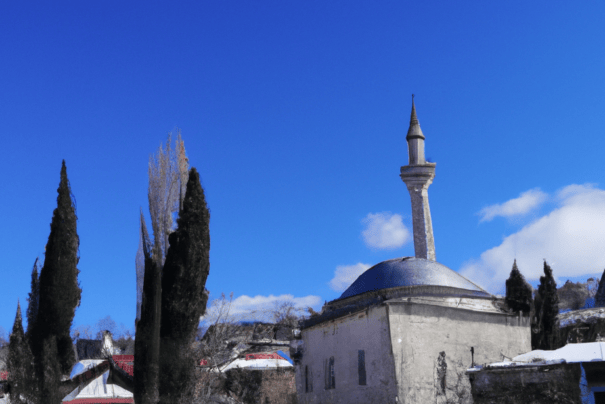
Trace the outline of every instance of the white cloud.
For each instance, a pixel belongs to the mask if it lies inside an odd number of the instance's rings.
[[[230,316],[237,321],[245,320],[250,321],[254,320],[265,321],[271,321],[272,311],[275,307],[283,302],[289,302],[293,303],[294,307],[302,310],[312,306],[316,310],[321,309],[321,297],[312,295],[300,297],[295,297],[290,294],[277,295],[279,296],[271,295],[267,296],[257,295],[253,297],[243,295],[233,299],[229,312]]]
[[[501,204],[496,204],[485,207],[478,213],[481,217],[480,222],[489,221],[498,216],[509,218],[515,216],[524,215],[535,209],[545,202],[548,196],[538,188],[535,188],[522,193],[521,193],[519,197],[509,200]]]
[[[362,221],[367,227],[361,232],[366,245],[371,248],[378,249],[391,249],[398,248],[402,246],[411,239],[411,235],[409,231],[402,221],[402,216],[398,214],[392,214],[389,212],[384,212],[380,213],[369,213]]]
[[[555,277],[569,277],[585,275],[601,272],[605,265],[605,191],[589,185],[570,185],[557,192],[559,205],[548,214],[525,226],[517,232],[504,238],[501,244],[482,253],[480,258],[463,264],[461,274],[494,292],[501,291],[512,267],[513,259],[516,258],[519,268],[527,279],[538,279],[543,273],[543,258],[552,266]]]
[[[346,265],[341,265],[337,266],[334,277],[329,284],[332,289],[336,291],[343,291],[355,281],[359,275],[360,275],[372,265],[361,263],[357,263],[357,264],[345,266]]]

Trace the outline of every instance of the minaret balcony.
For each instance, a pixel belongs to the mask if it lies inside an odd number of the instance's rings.
[[[415,165],[402,166],[400,170],[400,176],[404,182],[413,182],[424,183],[428,181],[432,181],[435,175],[435,171],[436,163],[430,163],[428,162],[423,164]]]

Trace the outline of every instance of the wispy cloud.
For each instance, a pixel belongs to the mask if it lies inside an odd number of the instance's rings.
[[[538,188],[535,188],[522,193],[521,193],[519,197],[509,200],[501,204],[496,204],[485,207],[479,212],[480,217],[480,222],[490,221],[499,216],[507,218],[524,215],[537,208],[544,202],[545,202],[548,196]]]
[[[362,233],[365,244],[369,247],[375,249],[392,249],[401,247],[411,239],[411,234],[407,227],[403,224],[401,215],[388,212],[370,213],[361,221],[366,226]]]
[[[334,277],[329,283],[330,287],[336,291],[343,291],[355,281],[359,275],[360,275],[372,265],[362,263],[358,263],[353,265],[341,265],[337,266],[335,272]]]
[[[560,190],[557,194],[559,205],[548,214],[523,227],[517,232],[506,237],[501,244],[482,253],[478,259],[465,263],[460,272],[465,276],[494,292],[501,290],[510,272],[515,257],[521,271],[527,279],[537,279],[542,274],[544,258],[552,266],[555,277],[579,276],[601,272],[605,266],[605,257],[603,253],[605,245],[605,191],[590,185],[570,185]]]

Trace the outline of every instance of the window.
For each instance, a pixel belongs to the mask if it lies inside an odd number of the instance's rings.
[[[335,387],[335,382],[334,361],[334,357],[331,357],[325,361],[325,389],[334,389]]]
[[[305,391],[306,393],[314,391],[313,390],[313,384],[312,377],[312,373],[309,369],[308,366],[305,366]]]
[[[358,367],[359,385],[366,385],[366,379],[365,358],[365,351],[363,350],[359,350],[358,353]]]

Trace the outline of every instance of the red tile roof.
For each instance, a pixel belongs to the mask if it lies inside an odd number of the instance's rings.
[[[119,367],[126,372],[131,376],[133,376],[134,372],[134,355],[113,355],[112,358],[118,367]]]
[[[113,355],[112,357],[114,361],[118,361],[133,362],[134,360],[134,355]]]
[[[0,380],[8,380],[8,372],[6,371],[0,371]]]
[[[252,354],[246,354],[245,360],[263,359],[280,359],[284,360],[284,358],[278,354],[276,353],[254,353]]]

